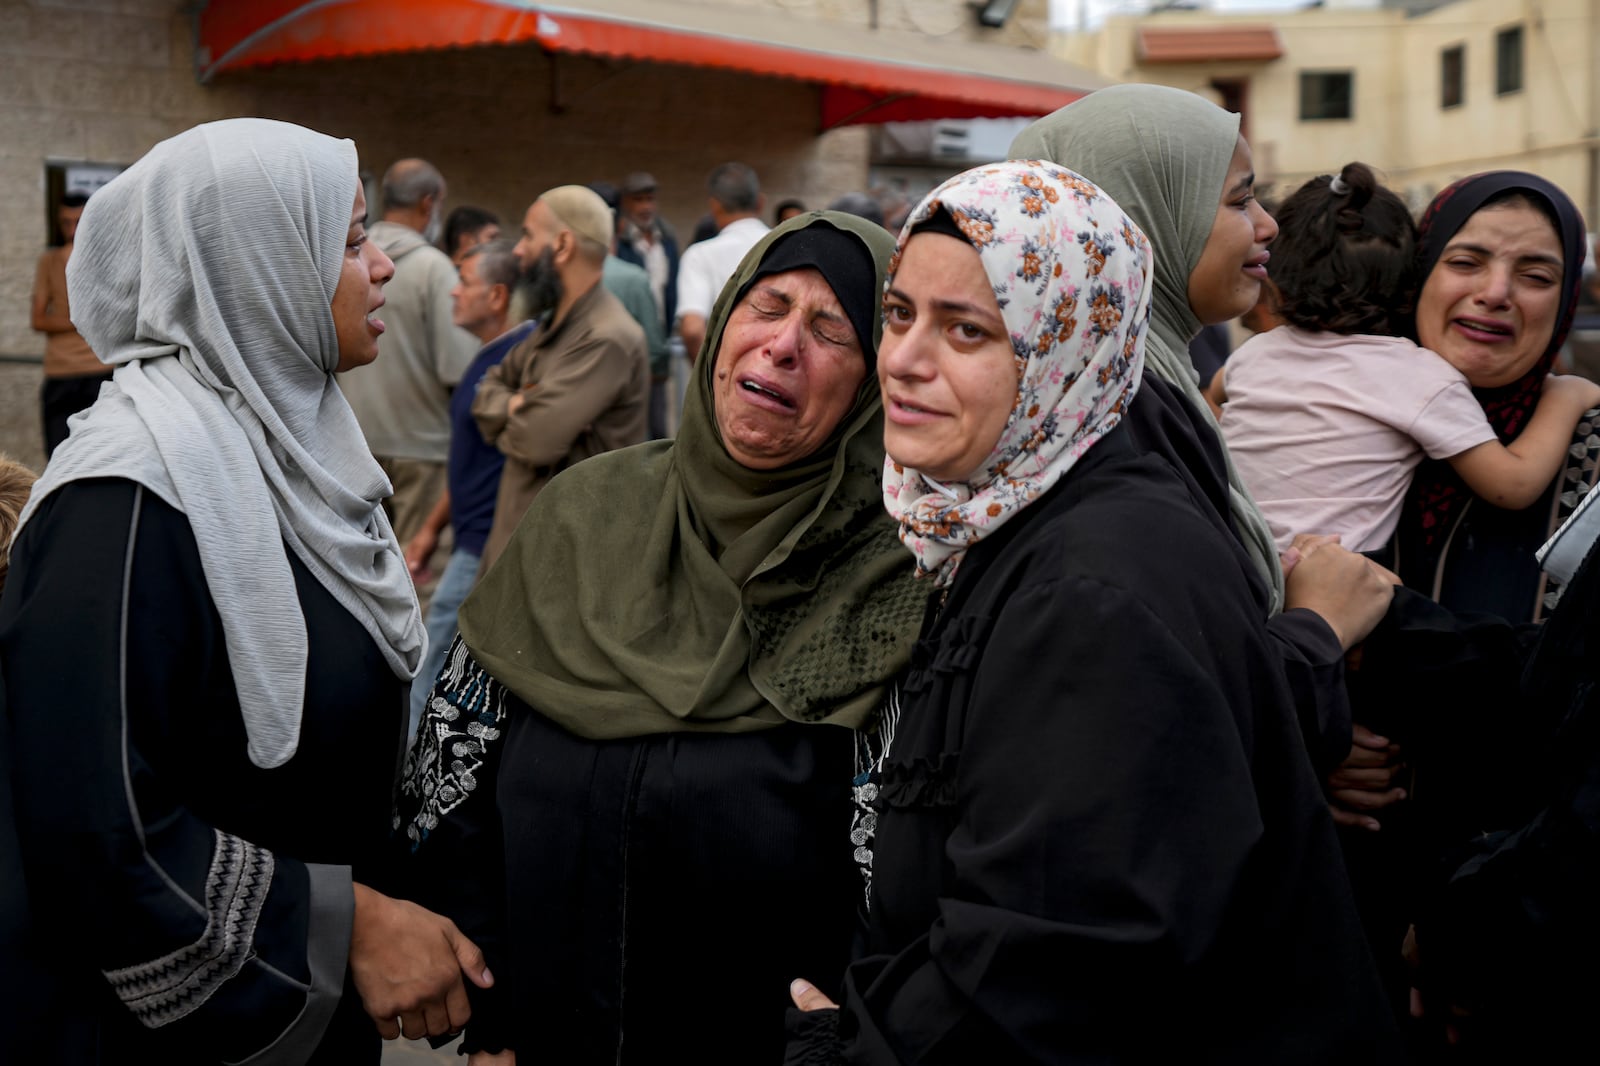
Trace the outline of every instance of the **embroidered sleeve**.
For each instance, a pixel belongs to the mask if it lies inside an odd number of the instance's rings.
[[[414,746],[407,755],[393,828],[403,834],[415,852],[439,826],[441,822],[477,792],[488,752],[503,736],[506,690],[475,662],[458,634],[446,655],[445,664],[430,693]]]
[[[223,647],[186,521],[129,483],[109,481],[63,488],[21,539],[6,591],[26,606],[0,615],[0,650],[5,662],[4,710],[10,724],[18,827],[33,923],[59,962],[86,978],[98,974],[134,1019],[182,1047],[201,1048],[218,1061],[241,1061],[264,1053],[283,1061],[306,1061],[322,1038],[343,988],[353,906],[349,867],[308,865],[216,827],[191,803],[181,766],[164,757],[156,718],[163,707],[192,705],[208,697],[202,679],[210,665],[196,660],[194,649]],[[175,660],[160,663],[129,654],[130,635],[156,617]],[[160,600],[134,588],[136,575],[160,574]]]
[[[483,951],[491,972],[508,973],[515,969],[505,952],[505,862],[503,838],[494,784],[509,724],[508,691],[478,664],[458,635],[448,650],[443,669],[430,692],[415,743],[407,757],[394,820],[395,835],[406,854],[400,868],[400,894],[448,917]],[[525,1019],[516,1017],[506,999],[507,981],[486,990],[467,985],[473,1015],[461,1046],[463,1053],[510,1048],[510,1035],[525,1028]]]
[[[238,974],[248,957],[274,867],[274,855],[239,838],[218,832],[200,903],[205,909],[205,926],[198,938],[161,957],[103,973],[120,999],[143,1025],[154,1028],[172,1023],[196,1010],[226,981]]]

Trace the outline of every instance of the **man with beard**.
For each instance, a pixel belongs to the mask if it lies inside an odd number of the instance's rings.
[[[473,400],[472,413],[484,437],[505,455],[492,527],[483,554],[483,567],[492,565],[535,496],[552,476],[587,457],[646,440],[650,378],[646,335],[624,307],[601,283],[614,226],[612,213],[598,194],[584,186],[568,185],[545,192],[527,209],[515,251],[522,268],[528,314],[541,320],[535,332],[486,373]]]
[[[344,377],[340,382],[372,452],[389,477],[395,491],[386,504],[396,535],[405,544],[416,534],[444,488],[449,442],[449,396],[481,344],[471,333],[454,325],[451,293],[458,276],[448,256],[433,245],[442,228],[445,182],[438,170],[425,160],[412,158],[395,162],[384,175],[381,194],[382,218],[368,227],[368,237],[394,261],[394,276],[385,289],[386,303],[380,315],[386,329],[378,341],[378,357],[366,373]]]

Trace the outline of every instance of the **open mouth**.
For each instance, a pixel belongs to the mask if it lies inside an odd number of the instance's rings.
[[[1454,320],[1454,324],[1468,335],[1487,340],[1503,340],[1512,338],[1515,332],[1509,325],[1496,321],[1471,318],[1459,318]]]
[[[778,389],[756,379],[743,377],[740,381],[740,387],[746,392],[789,410],[794,410],[796,405],[793,399],[787,394]]]

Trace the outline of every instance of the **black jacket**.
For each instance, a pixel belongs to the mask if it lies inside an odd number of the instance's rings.
[[[658,221],[658,236],[666,252],[669,269],[663,296],[664,305],[662,309],[665,333],[669,338],[674,328],[677,297],[677,282],[680,259],[680,252],[674,235],[666,223]],[[645,268],[643,258],[628,239],[618,238],[616,253],[617,257],[640,267]]]
[[[405,685],[392,674],[369,634],[287,548],[309,639],[303,723],[296,755],[270,771],[251,764],[223,632],[188,519],[149,491],[127,481],[103,478],[66,484],[44,501],[17,538],[0,614],[8,779],[34,937],[30,980],[46,1002],[25,1024],[45,1037],[48,1062],[239,1061],[257,1053],[302,1062],[377,1062],[378,1034],[345,978],[350,931],[351,879],[367,880],[383,856],[406,718]]]
[[[1304,746],[1277,645],[1267,631],[1259,583],[1228,522],[1210,466],[1174,464],[1171,452],[1204,448],[1202,437],[1177,437],[1161,455],[1125,426],[1104,437],[1047,496],[968,552],[943,611],[926,627],[904,686],[899,730],[883,769],[868,954],[849,968],[836,1045],[818,1018],[798,1019],[791,1062],[1090,1062],[1371,1063],[1397,1060],[1397,1037],[1357,921],[1329,816]]]

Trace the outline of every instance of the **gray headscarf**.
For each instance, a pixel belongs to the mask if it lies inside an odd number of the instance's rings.
[[[1187,91],[1152,85],[1118,85],[1094,92],[1023,129],[1009,148],[1010,159],[1043,159],[1074,170],[1107,192],[1147,234],[1155,251],[1155,296],[1146,346],[1146,366],[1183,393],[1215,429],[1209,406],[1200,393],[1187,345],[1203,327],[1188,303],[1188,280],[1208,243],[1239,133],[1239,117]],[[1231,513],[1240,538],[1271,590],[1273,612],[1282,608],[1283,576],[1269,528],[1223,447],[1231,493]]]
[[[256,118],[203,124],[162,143],[93,196],[84,212],[67,277],[74,324],[115,375],[92,408],[71,420],[71,431],[36,486],[22,521],[57,487],[80,478],[111,477],[136,481],[188,516],[206,580],[222,623],[253,762],[268,769],[285,763],[298,749],[309,639],[284,544],[371,635],[397,678],[413,677],[426,644],[420,613],[400,548],[378,502],[391,490],[332,374],[340,357],[330,304],[338,283],[358,177],[355,146],[290,124]]]

